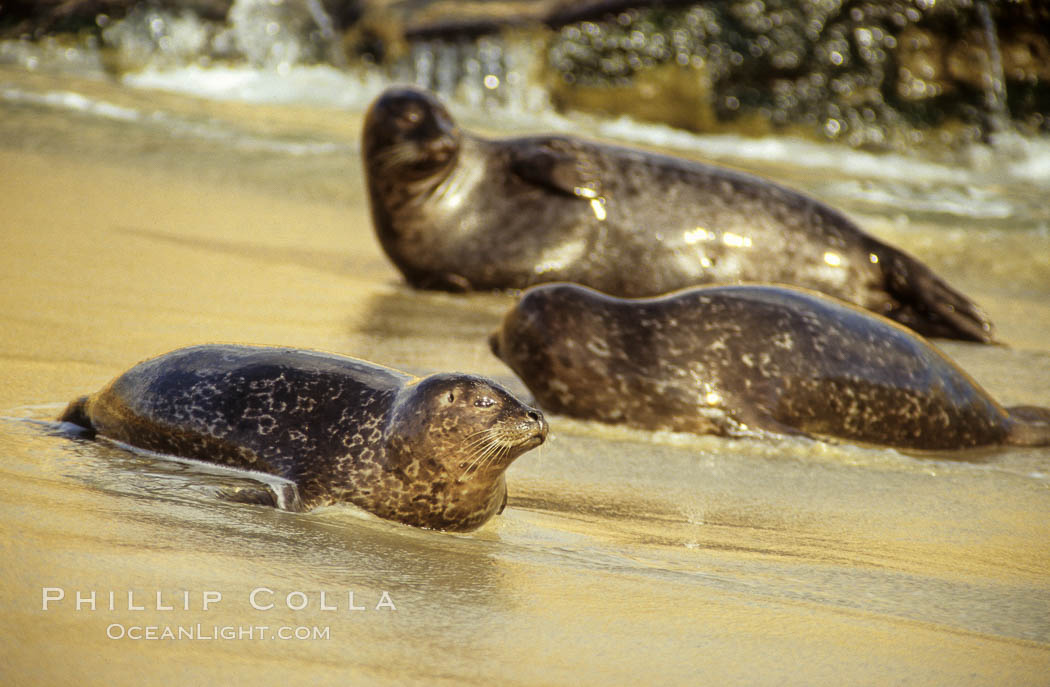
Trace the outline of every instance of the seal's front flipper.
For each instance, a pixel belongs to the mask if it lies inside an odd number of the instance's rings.
[[[1009,415],[1010,423],[1010,429],[1007,439],[1008,443],[1021,446],[1045,446],[1050,445],[1050,408],[1031,406],[1017,406],[1006,409]]]
[[[723,412],[720,418],[715,420],[717,429],[711,433],[732,438],[767,438],[774,436],[813,438],[811,434],[791,423],[791,419],[777,417],[775,412],[765,404],[743,399],[729,399],[726,404],[733,410]],[[704,413],[710,419],[714,419],[715,415]]]
[[[560,138],[550,138],[542,140],[528,139],[528,144],[512,146],[510,150],[510,170],[525,182],[567,195],[589,200],[599,197],[602,191],[598,171],[598,166],[591,155],[572,140]]]
[[[461,275],[449,272],[433,272],[429,273],[405,271],[406,277],[412,287],[424,290],[434,290],[455,293],[466,293],[474,290],[473,286],[467,278]]]
[[[918,260],[902,252],[880,243],[871,250],[872,254],[877,256],[884,272],[887,291],[899,302],[887,315],[927,337],[947,338],[986,343],[995,343],[993,326],[985,314],[968,298],[951,287]]]
[[[221,499],[229,502],[272,507],[277,507],[277,501],[276,496],[270,488],[261,485],[257,487],[235,487],[223,488],[216,491],[216,495]]]
[[[220,489],[216,492],[218,497],[229,502],[272,507],[293,512],[301,512],[305,510],[295,485],[290,483],[283,483],[279,484],[268,484],[249,487],[232,487]]]

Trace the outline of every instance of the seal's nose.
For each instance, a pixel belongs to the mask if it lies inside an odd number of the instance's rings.
[[[546,440],[549,430],[549,426],[544,416],[537,410],[529,410],[527,415],[537,426],[537,430],[536,434],[540,438],[541,442]]]

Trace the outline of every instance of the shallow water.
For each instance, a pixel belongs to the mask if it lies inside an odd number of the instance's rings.
[[[1,673],[6,684],[59,684],[78,674],[86,684],[204,684],[226,679],[331,683],[422,684],[1048,684],[1050,652],[1050,450],[1018,449],[935,457],[806,441],[741,441],[640,432],[550,417],[554,437],[510,467],[508,510],[474,534],[449,536],[387,523],[342,506],[299,515],[222,502],[214,491],[242,480],[76,438],[48,424],[71,398],[95,389],[137,361],[179,346],[205,342],[250,342],[301,346],[342,352],[415,372],[463,370],[492,376],[522,394],[525,390],[487,349],[486,337],[510,302],[509,296],[418,293],[405,288],[372,237],[360,170],[358,131],[372,83],[338,102],[265,103],[267,96],[224,101],[149,90],[97,77],[0,68],[0,193],[5,242],[0,262],[0,526],[3,557]],[[469,125],[518,131],[568,127],[710,157],[774,176],[843,207],[869,230],[916,254],[986,307],[1007,347],[946,343],[942,347],[1002,402],[1050,406],[1050,215],[1045,200],[1046,143],[1017,141],[1020,153],[973,152],[968,166],[888,158],[792,141],[694,137],[624,122],[528,120],[459,111]],[[262,627],[239,639],[129,639],[140,628],[187,628],[207,638]],[[283,628],[319,628],[323,638],[268,639]],[[43,610],[44,593],[66,597]],[[97,598],[76,608],[76,593]]]

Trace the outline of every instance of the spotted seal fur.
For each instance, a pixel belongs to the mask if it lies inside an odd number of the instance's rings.
[[[758,177],[694,161],[561,136],[488,139],[462,132],[436,97],[418,89],[395,87],[381,94],[370,107],[363,130],[362,148],[374,228],[385,252],[414,287],[460,291],[518,289],[545,282],[572,281],[621,297],[655,296],[685,287],[713,283],[766,282],[800,286],[826,293],[897,320],[925,335],[988,342],[994,339],[992,326],[980,309],[915,258],[865,233],[845,215],[803,194]]]
[[[226,345],[206,345],[180,349],[138,364],[98,392],[72,402],[59,419],[90,428],[94,433],[140,448],[283,477],[297,484],[303,509],[345,500],[384,518],[426,528],[465,531],[475,529],[502,510],[506,502],[505,470],[518,456],[543,442],[548,429],[543,416],[491,381],[465,374],[437,374],[421,378],[353,358],[303,350]]]
[[[735,436],[769,433],[834,437],[860,443],[921,450],[950,450],[1007,444],[1050,445],[1050,409],[1027,407],[1004,409],[987,392],[929,342],[892,321],[814,292],[766,285],[695,288],[653,299],[618,299],[578,285],[556,284],[530,288],[507,314],[490,341],[493,351],[523,380],[545,411],[643,428]]]

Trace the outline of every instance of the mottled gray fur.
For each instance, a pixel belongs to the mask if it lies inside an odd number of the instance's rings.
[[[90,427],[95,433],[144,449],[272,474],[296,482],[305,509],[345,500],[384,518],[435,529],[470,531],[503,509],[506,499],[505,470],[515,458],[544,441],[547,429],[542,416],[487,379],[461,374],[441,374],[420,378],[356,359],[304,350],[224,345],[208,345],[180,349],[136,365],[97,393],[73,402],[60,419]]]
[[[992,326],[977,307],[914,258],[870,236],[841,213],[798,192],[754,176],[697,162],[558,135],[492,140],[463,133],[433,95],[413,89],[396,88],[383,93],[370,107],[363,133],[363,156],[375,229],[386,253],[415,287],[456,290],[522,288],[544,282],[573,281],[622,297],[654,296],[688,286],[712,283],[764,282],[790,284],[821,291],[895,319],[927,335],[991,342]]]
[[[1002,444],[1050,444],[1050,410],[1034,408],[1005,409],[929,342],[891,321],[813,292],[774,286],[730,286],[691,289],[655,299],[625,300],[572,284],[537,286],[526,292],[491,339],[492,350],[519,375],[546,411],[644,428],[738,436],[767,432],[841,438],[857,442],[923,450],[957,449]]]

